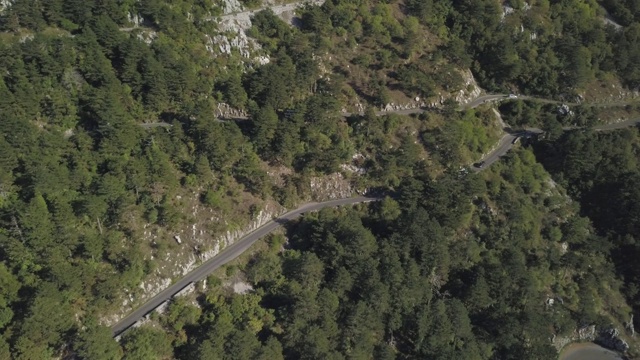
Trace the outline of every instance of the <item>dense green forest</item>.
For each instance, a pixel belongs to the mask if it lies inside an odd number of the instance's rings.
[[[640,20],[640,3],[636,0],[610,0],[606,1],[600,1],[603,7],[605,7],[613,18],[616,21],[622,25],[628,26],[637,21]]]
[[[306,216],[288,230],[287,250],[282,251],[283,236],[272,236],[267,248],[241,268],[255,290],[241,296],[219,286],[223,281],[211,276],[197,307],[183,298],[176,299],[157,321],[158,327],[145,327],[131,331],[123,339],[125,351],[153,352],[154,357],[170,356],[170,346],[153,348],[153,344],[174,342],[174,355],[180,359],[345,359],[349,358],[402,359],[553,359],[557,350],[551,346],[551,337],[571,334],[579,324],[609,324],[607,312],[620,311],[615,294],[620,284],[607,260],[606,240],[590,233],[589,220],[576,214],[576,206],[566,201],[530,151],[519,151],[484,175],[445,174],[436,181],[418,176],[401,182],[397,200],[388,199],[367,208],[328,210]],[[548,299],[562,299],[562,303],[548,304]]]
[[[509,1],[510,15],[497,0],[332,0],[299,9],[299,27],[292,27],[268,10],[255,13],[249,34],[271,62],[258,67],[234,48],[229,55],[217,53],[209,40],[217,34],[222,2],[210,0],[19,0],[3,3],[0,17],[0,358],[37,359],[76,355],[85,359],[218,358],[225,354],[238,358],[398,357],[501,358],[554,354],[549,338],[568,333],[577,326],[624,318],[614,270],[630,285],[640,277],[625,259],[637,252],[632,211],[609,221],[617,209],[584,205],[617,196],[633,206],[635,164],[630,153],[617,157],[629,171],[595,166],[582,152],[568,157],[579,164],[559,182],[583,203],[582,212],[593,220],[598,236],[584,234],[590,223],[547,186],[547,176],[528,151],[517,153],[485,174],[467,176],[457,171],[490,149],[499,136],[491,109],[458,110],[452,96],[467,88],[461,72],[469,68],[487,91],[513,91],[558,98],[575,97],[598,80],[616,78],[631,90],[640,84],[640,32],[633,1],[604,3],[625,28],[618,30],[602,22],[602,11],[594,0]],[[309,178],[338,172],[358,154],[364,175],[346,174],[357,188],[379,187],[397,191],[401,198],[363,209],[309,216],[289,231],[290,249],[263,253],[244,269],[257,290],[248,296],[229,296],[214,286],[197,307],[175,301],[158,330],[145,327],[129,332],[118,345],[100,319],[119,310],[126,289],[135,289],[159,267],[158,249],[168,249],[170,238],[151,245],[141,236],[146,228],[180,229],[191,220],[175,199],[196,192],[203,205],[230,221],[249,221],[261,204],[274,200],[287,208],[309,199]],[[415,97],[448,99],[442,107],[417,116],[375,116],[374,108]],[[555,130],[563,119],[539,117],[548,110],[515,103],[502,110],[522,125],[534,119]],[[570,135],[548,149],[561,158],[576,142],[600,152],[610,148],[587,138],[570,141]],[[219,102],[248,113],[248,121],[222,121],[214,116]],[[340,111],[361,102],[368,111],[345,120]],[[564,305],[545,309],[545,296],[561,295]],[[599,199],[599,187],[630,190]],[[638,289],[627,286],[624,293],[638,308]],[[276,182],[270,174],[283,167],[288,175]],[[593,173],[607,168],[617,183]],[[571,251],[561,255],[558,243],[567,243]],[[608,296],[617,299],[619,307],[600,300]],[[139,27],[132,26],[132,16],[143,18]],[[554,175],[565,171],[549,167]]]
[[[624,292],[636,312],[640,309],[640,270],[634,263],[640,254],[640,226],[638,222],[640,218],[640,196],[637,185],[640,178],[640,134],[635,130],[612,133],[572,132],[561,137],[557,142],[541,144],[537,149],[545,167],[551,172],[556,179],[568,189],[569,195],[580,201],[583,215],[591,218],[599,235],[605,238],[618,274],[624,282]]]

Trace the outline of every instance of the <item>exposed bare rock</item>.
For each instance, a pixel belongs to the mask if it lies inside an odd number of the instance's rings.
[[[142,17],[138,14],[132,14],[130,11],[127,15],[127,18],[129,22],[134,26],[132,27],[139,27],[143,22],[144,21]]]
[[[313,199],[317,201],[324,200],[347,197],[353,195],[353,190],[349,181],[345,179],[341,173],[335,173],[330,175],[321,177],[312,177],[310,181],[311,190]]]
[[[492,110],[495,115],[501,129],[504,129],[508,127],[501,115],[501,114],[497,109],[493,108],[492,109]]]
[[[280,16],[285,21],[292,24],[295,23],[295,11],[298,7],[306,5],[322,5],[325,0],[320,0],[302,1],[280,5],[273,4],[273,1],[267,1],[263,7],[253,10],[246,10],[238,0],[224,0],[222,4],[223,15],[219,17],[210,17],[206,20],[218,22],[218,34],[206,35],[206,48],[212,56],[217,56],[221,54],[231,54],[233,50],[237,50],[243,57],[249,59],[253,54],[261,49],[256,40],[251,38],[246,35],[245,31],[251,28],[252,24],[251,19],[256,13],[267,8],[271,9],[275,15]],[[255,64],[262,65],[269,63],[270,59],[265,55],[252,58]]]
[[[575,330],[572,335],[566,336],[555,336],[552,340],[552,344],[558,351],[568,344],[573,342],[577,342],[594,341],[597,334],[595,325],[589,325]]]
[[[472,73],[469,69],[464,70],[457,70],[459,71],[464,83],[462,89],[452,93],[446,92],[441,92],[437,95],[429,98],[420,100],[420,103],[422,107],[438,108],[444,104],[447,100],[451,99],[460,104],[463,105],[473,101],[482,94],[482,90],[478,85]]]
[[[213,56],[217,56],[219,54],[225,54],[230,55],[235,48],[244,58],[250,58],[252,52],[259,50],[261,47],[254,39],[250,38],[242,31],[237,31],[231,27],[227,32],[226,35],[216,35],[212,37],[207,36],[207,49]]]
[[[244,281],[239,280],[231,283],[227,284],[227,286],[230,286],[235,294],[245,294],[253,290],[253,287],[248,283]]]
[[[182,277],[194,269],[200,264],[216,255],[223,249],[245,235],[260,227],[273,218],[283,213],[285,209],[274,203],[267,203],[251,222],[239,228],[227,231],[213,238],[205,231],[207,225],[198,222],[176,233],[163,235],[173,239],[178,235],[183,243],[165,254],[166,258],[162,259],[163,266],[159,267],[140,284],[138,289],[123,290],[128,294],[121,308],[120,313],[100,319],[105,326],[113,325],[138,305],[149,299],[170,285],[173,279]],[[152,227],[146,226],[143,233],[145,239],[153,244],[160,240]],[[194,215],[203,212],[200,206],[195,206],[193,210]],[[201,220],[206,222],[223,221],[214,217]]]
[[[380,108],[380,111],[387,112],[399,111],[406,110],[416,109],[424,107],[427,105],[425,102],[413,100],[409,102],[404,104],[399,104],[391,103],[387,104],[383,107]]]
[[[169,304],[170,304],[171,300],[167,300],[160,305],[154,310],[155,312],[160,314],[164,314],[168,308]]]
[[[219,103],[215,112],[215,116],[219,118],[226,119],[247,119],[250,117],[246,111],[237,109],[231,107],[225,103]]]
[[[153,42],[158,36],[157,32],[149,30],[144,30],[146,31],[141,31],[136,34],[136,38],[141,41],[147,44],[147,45],[151,45]]]
[[[482,92],[482,90],[478,85],[472,73],[469,69],[461,71],[461,73],[464,83],[464,89],[459,91],[454,95],[453,99],[457,102],[461,104],[465,104],[470,102],[479,97]]]
[[[629,346],[627,342],[620,338],[619,331],[614,327],[601,331],[600,331],[595,341],[602,346],[611,350],[617,351],[623,353],[629,350]]]
[[[135,323],[130,327],[134,328],[137,328],[145,324],[150,322],[150,319],[148,315],[146,316]]]
[[[241,5],[236,7],[237,0],[225,0],[225,5],[223,8],[224,15],[219,18],[223,23],[236,25],[238,30],[248,30],[251,26],[251,17],[260,11],[266,8],[270,8],[276,16],[282,17],[284,21],[291,23],[294,20],[293,15],[296,9],[307,4],[319,6],[323,4],[326,0],[315,0],[301,1],[280,5],[267,5],[255,10],[244,10]],[[215,18],[211,18],[208,20],[215,20]]]
[[[270,63],[270,59],[268,56],[264,55],[263,56],[259,56],[255,58],[254,59],[255,62],[260,65],[265,65],[269,63]]]
[[[11,0],[0,0],[0,14],[1,14],[7,9],[13,5],[13,1]]]
[[[72,128],[68,128],[70,129],[66,129],[63,134],[64,139],[68,139],[74,135],[74,129]]]
[[[504,5],[503,7],[503,11],[501,17],[501,18],[503,21],[505,17],[515,12],[515,9],[507,5]]]
[[[62,78],[62,84],[66,89],[71,90],[79,91],[86,82],[84,78],[80,72],[75,68],[67,68],[64,72]]]
[[[33,34],[24,34],[26,35],[22,35],[19,40],[20,43],[25,43],[25,42],[33,40],[34,36]]]
[[[620,338],[619,331],[613,327],[601,330],[597,329],[595,325],[589,325],[576,330],[572,335],[564,337],[556,336],[552,339],[552,343],[555,348],[559,350],[568,344],[574,342],[594,342],[608,349],[623,353],[629,350],[629,346],[626,341]]]
[[[160,279],[159,284],[152,281],[144,282],[143,282],[138,286],[146,293],[153,293],[154,295],[158,288],[162,289],[168,287],[171,283],[171,279]]]
[[[224,247],[228,246],[234,243],[238,239],[251,232],[255,230],[282,213],[284,209],[280,208],[281,209],[275,209],[261,210],[251,223],[244,228],[227,232],[217,239],[217,242],[221,244]],[[208,260],[205,257],[203,260],[204,261]]]
[[[515,13],[516,10],[517,9],[509,5],[505,4],[502,7],[501,21],[502,20],[503,22],[505,18],[510,15],[514,13]],[[525,11],[527,11],[531,9],[531,5],[526,2],[522,5],[521,9]]]
[[[259,44],[253,39],[248,37],[245,33],[252,25],[251,18],[258,12],[266,8],[270,8],[276,16],[280,16],[289,23],[294,23],[294,13],[297,8],[306,4],[317,5],[323,4],[325,0],[314,0],[302,2],[303,1],[280,5],[267,5],[259,9],[253,10],[245,10],[238,0],[224,0],[223,7],[223,11],[224,15],[219,18],[210,17],[209,20],[216,21],[219,19],[218,27],[220,34],[208,38],[209,46],[206,47],[213,55],[217,55],[213,50],[217,47],[222,54],[230,54],[233,49],[237,49],[243,57],[249,58],[252,52],[260,49]],[[264,56],[261,60],[264,62]]]
[[[564,116],[572,116],[574,113],[567,104],[563,104],[559,106],[557,110],[559,115]]]
[[[183,289],[177,293],[176,294],[175,296],[185,296],[195,292],[196,288],[194,283],[191,283]]]
[[[481,200],[480,204],[478,205],[480,209],[494,217],[498,215],[498,211],[488,203],[484,200]]]
[[[366,174],[366,172],[367,172],[365,168],[354,166],[356,165],[348,164],[343,164],[339,167],[341,167],[341,169],[347,172],[353,173],[361,175]]]
[[[609,25],[613,27],[614,29],[618,30],[622,30],[623,26],[616,22],[606,9],[604,7],[600,6],[600,7],[604,12],[603,23],[604,21],[605,25]]]
[[[220,252],[221,248],[220,244],[218,241],[211,249],[200,253],[200,257],[202,260],[209,259],[215,256]]]
[[[244,10],[244,6],[237,0],[224,0],[222,6],[223,12],[225,15],[228,14],[245,11]]]

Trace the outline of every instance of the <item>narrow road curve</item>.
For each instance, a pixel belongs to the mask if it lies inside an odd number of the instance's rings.
[[[461,110],[474,108],[478,106],[488,102],[507,98],[509,95],[499,94],[491,94],[478,97],[471,102],[460,106]],[[384,111],[386,110],[376,111],[376,116],[383,116],[391,114],[406,115],[418,114],[426,112],[431,109],[419,108],[411,108],[413,109],[394,110]],[[363,116],[364,112],[357,113],[345,112],[340,112],[343,117],[359,116]]]
[[[473,166],[472,169],[475,173],[481,171],[487,168],[492,164],[497,161],[509,151],[514,146],[514,142],[517,138],[528,134],[535,135],[543,133],[544,131],[538,128],[525,128],[523,131],[505,134],[499,141],[499,143],[495,150],[479,161],[483,166]],[[609,131],[623,129],[636,126],[640,126],[640,119],[632,119],[624,121],[591,127],[592,131]],[[585,129],[580,127],[564,127],[563,130],[566,131]]]
[[[599,125],[592,128],[593,130],[598,131],[605,131],[614,130],[632,127],[635,126],[640,126],[640,119],[631,119],[623,121],[620,122],[603,125]]]
[[[258,240],[276,229],[283,223],[294,219],[307,212],[317,211],[324,208],[351,205],[368,202],[377,201],[381,199],[377,197],[370,197],[361,196],[356,197],[333,200],[317,203],[308,203],[277,218],[269,222],[235,242],[182,278],[171,285],[114,325],[111,328],[114,337],[119,335],[132,326],[147,314],[151,312],[166,301],[170,300],[173,296],[192,283],[203,279],[215,270],[239,256]]]
[[[482,165],[480,166],[473,166],[471,171],[479,172],[487,168],[492,164],[497,161],[509,151],[513,147],[513,143],[518,136],[515,134],[505,134],[499,141],[497,147],[490,153],[484,158],[479,161]]]
[[[481,96],[475,99],[469,103],[462,105],[463,110],[464,109],[469,109],[477,107],[485,103],[493,101],[506,99],[510,96],[509,95],[503,94],[489,94],[487,95]]]
[[[517,99],[542,103],[553,104],[565,104],[571,106],[583,105],[596,107],[615,106],[623,106],[631,103],[625,102],[583,104],[526,96],[518,96]],[[472,109],[489,102],[509,99],[509,95],[503,94],[489,94],[481,96],[466,104],[460,105],[460,110]],[[420,114],[431,110],[424,108],[414,108],[412,109],[395,110],[385,111],[376,111],[376,116],[383,116],[391,114],[404,115]],[[142,128],[147,129],[159,127],[170,127],[173,125],[165,122],[155,122],[153,123],[143,123],[139,124]],[[249,120],[249,116],[239,116],[232,118],[216,118],[216,121],[223,123]],[[364,112],[357,113],[345,112],[341,112],[340,115],[346,118],[354,116],[363,116]],[[627,127],[629,126],[623,126],[617,128]],[[616,123],[611,125],[617,126]]]
[[[380,200],[379,197],[357,197],[333,200],[319,203],[308,203],[271,221],[227,247],[223,251],[200,266],[151,299],[110,328],[114,336],[118,336],[133,325],[143,317],[152,311],[193,282],[199,281],[218,268],[234,259],[245,251],[259,239],[273,231],[283,223],[296,218],[306,212],[319,210],[323,208],[350,205]],[[497,148],[480,161],[484,164],[480,167],[473,166],[472,170],[476,173],[487,168],[507,153],[513,147],[515,139],[526,134],[541,134],[543,130],[536,128],[527,128],[517,133],[507,133],[500,139]],[[633,119],[616,123],[596,126],[591,129],[595,131],[606,131],[626,128],[634,126],[640,126],[640,119]],[[480,97],[462,107],[464,109],[474,108],[487,102],[507,98],[505,94],[494,94]],[[423,108],[406,110],[386,112],[378,112],[378,116],[393,113],[411,114],[425,111]],[[148,123],[139,125],[145,128],[172,126],[167,123]],[[565,131],[574,130],[577,128],[564,128]]]
[[[496,148],[484,158],[479,160],[482,165],[481,167],[473,166],[472,171],[477,172],[482,171],[498,160],[508,152],[513,146],[515,140],[519,137],[528,134],[539,134],[545,132],[537,128],[526,128],[522,132],[516,133],[507,133],[500,139]],[[468,103],[460,106],[460,110],[472,109],[489,102],[509,99],[509,95],[505,94],[488,94],[479,97]],[[595,131],[607,131],[632,127],[635,126],[640,126],[640,119],[631,119],[625,121],[591,127]],[[429,110],[422,108],[416,108],[414,109],[384,111],[377,111],[375,116],[384,116],[390,114],[409,115],[422,113]],[[559,101],[528,96],[517,96],[518,99],[523,100],[554,104],[565,104],[574,106],[580,104]],[[159,121],[158,123],[151,123],[139,124],[145,129],[157,127],[169,127],[173,125]],[[340,114],[345,117],[350,117],[356,115],[364,116],[364,113],[354,113],[344,112]],[[576,127],[564,127],[565,131],[580,129]],[[604,103],[602,104],[590,104],[593,106],[608,106]],[[220,122],[235,121],[233,120],[228,120],[216,119]]]

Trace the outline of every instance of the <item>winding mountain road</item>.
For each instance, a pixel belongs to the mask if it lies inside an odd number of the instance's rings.
[[[487,168],[492,164],[497,161],[509,151],[513,146],[513,142],[518,136],[514,134],[506,134],[500,139],[496,148],[484,158],[479,161],[482,165],[480,166],[474,166],[470,169],[475,172],[479,172]]]
[[[460,106],[461,110],[474,108],[486,103],[489,102],[508,98],[508,95],[502,94],[490,94],[481,96],[468,103]],[[418,114],[426,112],[431,109],[419,108],[411,108],[413,109],[391,110],[387,111],[383,110],[379,111],[375,111],[377,116],[383,116],[391,114],[406,115]],[[362,116],[365,112],[355,113],[347,112],[343,112],[340,114],[344,117],[350,117],[356,115]]]
[[[479,97],[467,104],[462,105],[460,109],[467,109],[474,108],[488,102],[507,98],[507,95],[501,94],[494,94],[490,95],[486,95]],[[406,115],[419,114],[430,110],[423,108],[413,108],[411,109],[380,111],[376,111],[376,116],[383,116],[391,114]],[[164,122],[155,122],[153,123],[143,123],[139,124],[142,128],[147,129],[159,127],[171,127],[171,124]],[[248,120],[250,117],[238,117],[238,116],[232,119],[228,118],[221,119],[219,118],[215,120],[219,122],[240,121]],[[354,116],[364,116],[364,112],[357,113],[347,112],[341,112],[340,115],[346,118]]]
[[[216,269],[234,259],[248,249],[253,243],[274,230],[282,223],[296,218],[306,212],[315,211],[328,207],[333,207],[375,201],[380,199],[373,197],[355,197],[335,200],[318,203],[308,203],[271,221],[227,247],[221,253],[207,261],[197,268],[158,294],[110,328],[114,336],[118,336],[133,325],[143,317],[171,298],[191,283],[201,280]],[[514,140],[521,136],[528,134],[539,134],[545,132],[537,128],[527,128],[522,131],[505,134],[499,141],[495,149],[481,160],[483,165],[479,167],[471,167],[474,172],[482,171],[505,155],[514,145]],[[640,119],[632,119],[620,122],[592,127],[593,131],[607,131],[621,129],[640,125]],[[462,105],[460,109],[469,109],[490,102],[509,98],[504,94],[492,94],[479,97],[468,104]],[[418,108],[414,109],[400,110],[384,112],[384,111],[377,112],[378,117],[391,113],[409,115],[423,112],[428,110]],[[144,128],[169,127],[173,125],[164,122],[139,124]],[[541,101],[552,103],[562,103],[558,101],[522,96],[519,99]],[[580,129],[576,127],[565,127],[565,131]],[[351,116],[351,113],[343,113],[344,116]]]
[[[636,126],[640,126],[640,119],[632,119],[620,122],[603,125],[599,125],[592,128],[593,130],[598,131],[605,131],[622,129]]]
[[[271,221],[227,247],[223,251],[200,266],[159,293],[111,327],[113,335],[117,337],[145,316],[170,299],[189,285],[202,279],[220,267],[236,258],[262,237],[272,232],[283,223],[298,217],[306,212],[315,211],[328,207],[351,205],[379,200],[379,198],[367,197],[355,197],[316,203],[306,204]],[[522,132],[516,133],[506,133],[499,141],[495,149],[482,160],[484,166],[472,168],[477,172],[485,169],[505,155],[514,146],[514,140],[527,133],[542,133],[542,129],[530,128]],[[260,9],[222,15],[218,17],[211,17],[205,20],[219,20],[230,22],[237,22],[239,27],[250,26],[251,22],[250,18]],[[461,106],[461,110],[474,108],[488,102],[503,100],[509,97],[505,94],[487,94],[479,97],[468,103]],[[594,131],[605,131],[625,128],[640,125],[640,120],[636,119],[612,124],[603,125],[594,127]],[[382,111],[375,112],[378,117],[390,114],[410,115],[424,113],[427,109],[417,108],[413,109]],[[276,15],[293,11],[304,3],[302,2],[270,6]],[[171,124],[164,122],[139,124],[142,128],[147,129],[159,127],[170,128]],[[519,99],[550,103],[563,103],[559,101],[524,96]],[[620,28],[607,14],[605,22],[615,27]],[[310,0],[316,5],[321,4],[325,0]],[[353,113],[343,112],[343,117],[351,117]],[[133,31],[135,27],[119,29],[123,31]],[[229,121],[220,118],[220,122]],[[565,128],[571,130],[576,128]]]
[[[482,171],[498,160],[508,152],[514,146],[514,141],[517,138],[526,134],[539,134],[545,132],[537,128],[527,128],[522,131],[516,132],[507,132],[502,136],[494,150],[478,162],[483,164],[481,167],[473,166],[472,170],[476,172]],[[468,103],[460,106],[460,110],[471,109],[490,102],[510,99],[508,94],[488,94],[479,97]],[[625,121],[591,127],[595,131],[607,131],[621,129],[636,126],[640,126],[640,119],[631,119]],[[391,114],[408,115],[424,113],[430,109],[418,108],[410,109],[383,111],[377,111],[375,116],[383,116]],[[565,104],[573,106],[580,104],[527,96],[518,96],[518,99],[523,100],[552,104]],[[159,127],[170,127],[173,125],[163,122],[149,123],[140,124],[144,129]],[[356,115],[364,116],[364,113],[358,113],[342,112],[341,115],[345,117],[350,117]],[[593,104],[584,104],[592,106],[607,106],[613,104],[607,103],[597,103]],[[562,129],[566,131],[581,129],[578,127],[566,127]],[[234,121],[218,119],[217,121],[221,122]],[[625,105],[626,103],[617,103],[614,105]]]
[[[529,134],[535,135],[543,133],[545,132],[541,129],[537,128],[525,128],[524,130],[519,132],[507,133],[500,139],[497,147],[489,154],[479,161],[482,165],[481,167],[473,166],[472,169],[475,173],[481,171],[487,168],[492,164],[497,161],[509,151],[514,145],[514,140],[519,137]],[[592,130],[597,131],[609,131],[623,129],[636,126],[640,126],[640,119],[631,119],[624,121],[591,127]],[[563,130],[568,131],[586,129],[581,127],[564,127]]]
[[[194,270],[165,289],[117,323],[111,327],[112,332],[114,337],[119,335],[132,326],[146,315],[151,312],[192,283],[201,280],[218,268],[236,258],[245,251],[259,239],[275,230],[283,223],[294,219],[307,212],[317,211],[329,207],[334,207],[358,204],[380,200],[380,198],[360,196],[349,198],[333,200],[317,203],[308,203],[269,222],[225,248],[217,255],[207,261]]]
[[[461,106],[464,109],[469,109],[477,107],[488,102],[507,99],[510,96],[506,94],[487,94],[489,95],[484,95],[479,97],[468,103]]]
[[[252,9],[241,9],[241,11],[231,11],[225,10],[226,13],[219,16],[209,16],[204,18],[205,21],[220,21],[218,25],[223,29],[236,31],[243,30],[248,30],[252,25],[252,17],[262,10],[270,9],[274,14],[286,22],[290,23],[297,9],[307,5],[321,6],[326,0],[305,0],[303,1],[297,1],[285,4],[276,4],[266,5]]]

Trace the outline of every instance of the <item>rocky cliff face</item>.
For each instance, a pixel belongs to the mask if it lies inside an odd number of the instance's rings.
[[[341,173],[335,173],[327,176],[311,178],[310,183],[312,200],[319,201],[342,198],[348,197],[352,195],[354,191],[349,180],[345,179]]]
[[[11,0],[0,0],[0,14],[1,14],[8,8],[13,4],[13,1]]]
[[[626,323],[626,328],[632,337],[635,337],[634,319],[634,315],[632,314],[628,323]]]
[[[481,95],[482,89],[478,85],[470,69],[460,70],[465,85],[463,89],[451,95],[452,98],[457,102],[461,104],[466,104],[472,101]]]
[[[596,337],[596,328],[594,324],[590,326],[586,326],[575,330],[571,335],[567,336],[554,336],[552,340],[552,345],[559,351],[567,345],[574,342],[585,342],[594,341]]]
[[[223,15],[219,18],[210,18],[209,20],[218,22],[218,34],[209,37],[208,41],[207,48],[214,57],[220,54],[231,54],[232,50],[237,50],[245,58],[250,58],[252,54],[260,50],[260,45],[253,39],[246,36],[245,31],[252,27],[252,23],[251,18],[258,12],[267,8],[271,9],[275,15],[280,17],[286,22],[292,24],[295,22],[295,10],[299,7],[307,5],[322,5],[325,0],[300,1],[282,5],[275,5],[272,0],[265,2],[264,6],[258,9],[248,10],[237,0],[226,0],[222,3]],[[261,60],[257,60],[258,63],[264,62],[264,55]]]
[[[472,73],[469,69],[459,70],[459,71],[464,83],[463,89],[453,92],[439,91],[437,95],[426,99],[415,98],[404,104],[388,103],[379,110],[384,111],[394,111],[411,109],[428,107],[435,108],[442,106],[446,101],[451,99],[462,105],[466,104],[474,100],[481,95],[483,91],[478,85]]]
[[[187,226],[171,235],[167,232],[153,233],[150,229],[144,231],[145,239],[152,243],[161,242],[161,237],[169,237],[173,239],[179,238],[181,243],[165,253],[166,258],[162,259],[161,265],[140,284],[137,289],[124,289],[127,296],[124,300],[119,312],[103,318],[102,323],[107,326],[114,324],[138,306],[154,296],[170,285],[173,279],[182,277],[204,262],[215,256],[223,249],[249,233],[260,227],[275,217],[285,212],[284,208],[274,203],[267,203],[250,222],[237,228],[228,230],[212,237],[207,228],[207,222],[224,222],[223,220],[212,217],[202,217],[191,225]],[[201,207],[196,206],[192,209],[194,216],[203,211]]]
[[[249,115],[246,111],[233,108],[225,103],[219,103],[215,112],[216,117],[223,119],[248,119]]]
[[[568,344],[575,342],[594,342],[606,348],[617,352],[624,353],[629,350],[629,346],[627,342],[620,337],[619,331],[615,328],[611,327],[604,329],[598,329],[594,324],[577,329],[570,336],[564,337],[557,336],[552,339],[552,344],[558,351]]]
[[[620,334],[618,330],[614,328],[608,328],[610,329],[603,330],[599,332],[597,338],[596,336],[595,342],[606,348],[619,352],[623,353],[629,350],[629,346],[627,342],[620,338]]]

